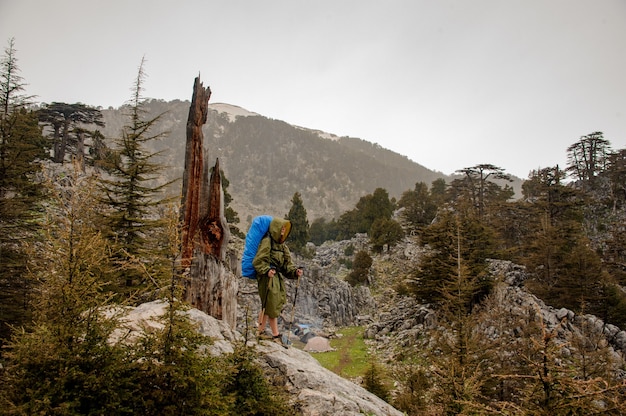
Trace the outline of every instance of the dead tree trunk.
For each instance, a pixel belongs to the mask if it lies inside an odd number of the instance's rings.
[[[204,148],[202,127],[207,121],[208,103],[211,93],[210,88],[204,88],[198,77],[194,83],[194,89],[187,124],[186,152],[181,211],[181,265],[184,271],[184,299],[194,307],[228,323],[233,329],[236,324],[237,294],[238,286],[236,277],[225,263],[226,251],[230,236],[230,232],[224,213],[223,192],[220,173],[219,160],[217,160],[210,175]]]

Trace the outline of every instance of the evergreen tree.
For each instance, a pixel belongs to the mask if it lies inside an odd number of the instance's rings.
[[[462,233],[470,234],[467,227],[462,227],[457,216],[455,229],[450,233],[455,245],[448,254],[455,262],[454,266],[449,267],[449,275],[440,276],[441,282],[438,289],[440,299],[439,304],[440,327],[432,334],[436,347],[431,357],[434,389],[437,397],[437,404],[441,406],[444,414],[480,414],[484,411],[481,392],[485,383],[487,367],[486,352],[480,345],[480,334],[474,330],[474,305],[486,295],[484,285],[481,281],[483,277],[476,274],[476,268],[468,258],[467,249],[463,246],[469,243],[468,238],[462,238]]]
[[[486,299],[479,312],[473,318],[476,325],[473,332],[484,335],[478,339],[480,348],[488,354],[483,359],[489,363],[489,372],[484,374],[483,397],[493,410],[483,414],[499,414],[510,410],[504,414],[536,415],[540,414],[553,415],[621,414],[624,407],[624,399],[619,391],[621,382],[617,380],[613,371],[615,363],[614,358],[603,334],[589,321],[577,318],[574,323],[579,330],[571,331],[563,329],[571,324],[565,319],[555,326],[543,321],[543,314],[537,304],[529,305],[523,309],[509,308],[504,298],[510,294],[504,285]],[[561,339],[562,334],[569,334],[569,340]]]
[[[239,392],[225,391],[224,382],[230,371],[224,359],[206,354],[204,347],[212,341],[208,338],[199,334],[196,327],[185,312],[188,308],[178,300],[182,291],[178,288],[172,286],[168,296],[168,300],[164,315],[160,318],[161,328],[148,332],[144,332],[139,340],[130,349],[128,358],[125,362],[127,398],[123,402],[124,408],[129,409],[129,414],[162,415],[212,415],[235,414],[234,401]],[[173,285],[177,281],[172,279]]]
[[[262,370],[255,361],[255,351],[247,345],[237,345],[234,352],[227,358],[228,370],[221,384],[223,397],[232,400],[230,414],[254,416],[285,416],[293,414],[293,409],[289,406],[284,391],[271,384],[271,380],[267,379]]]
[[[360,198],[356,205],[355,209],[348,211],[341,215],[337,223],[338,233],[337,238],[342,239],[349,239],[357,233],[367,233],[370,229],[375,220],[379,218],[390,219],[393,213],[394,205],[390,199],[387,191],[381,188],[377,188],[374,193]]]
[[[92,146],[88,149],[88,157],[87,162],[90,166],[94,166],[106,170],[106,167],[111,164],[112,153],[107,144],[104,135],[98,130],[94,130],[91,134],[93,142]]]
[[[429,225],[435,217],[438,208],[430,194],[426,184],[422,182],[417,182],[415,186],[414,190],[405,191],[402,195],[398,204],[399,207],[404,209],[402,216],[412,229],[417,230]]]
[[[28,319],[28,305],[31,288],[31,283],[26,274],[26,256],[24,248],[33,242],[38,226],[38,217],[43,196],[43,189],[36,179],[41,170],[40,162],[47,157],[44,139],[38,126],[36,113],[27,109],[29,97],[22,94],[25,86],[20,75],[12,38],[0,62],[0,347],[7,338],[10,325],[20,325]]]
[[[57,102],[49,104],[44,104],[39,113],[41,122],[52,129],[52,138],[53,160],[57,163],[65,163],[66,155],[68,151],[78,159],[82,164],[85,158],[85,134],[96,135],[83,127],[87,125],[95,125],[100,127],[104,127],[103,117],[100,110],[81,103],[70,104]]]
[[[502,168],[489,164],[480,164],[475,166],[462,169],[457,172],[464,175],[463,179],[457,179],[452,182],[449,191],[450,199],[454,201],[458,207],[463,206],[474,211],[478,218],[482,220],[487,213],[489,206],[505,201],[512,197],[514,192],[508,185],[503,188],[492,180],[506,181],[511,182],[510,175],[506,174]]]
[[[309,231],[310,229],[307,217],[307,213],[302,200],[300,192],[296,192],[291,200],[292,205],[286,217],[291,223],[292,227],[289,239],[290,243],[289,243],[294,252],[301,252],[309,240],[310,236]]]
[[[310,235],[310,239],[314,244],[319,245],[323,244],[326,241],[330,240],[329,236],[328,225],[325,218],[321,217],[316,219],[311,223],[309,231]]]
[[[363,226],[366,231],[369,230],[374,221],[379,218],[390,219],[392,216],[394,208],[394,203],[390,200],[388,192],[382,188],[377,188],[371,196],[367,196],[363,198],[357,203],[356,208],[360,213],[361,221],[363,222]]]
[[[161,248],[154,245],[155,240],[151,238],[151,233],[156,232],[162,225],[162,221],[155,217],[155,208],[166,202],[161,193],[170,184],[152,185],[153,181],[159,177],[163,167],[152,161],[159,153],[150,153],[146,147],[146,143],[158,139],[162,134],[152,134],[151,130],[162,115],[149,119],[144,119],[142,91],[144,78],[144,59],[142,59],[133,88],[133,96],[129,104],[129,123],[124,127],[120,138],[115,141],[113,164],[110,168],[112,179],[102,179],[101,183],[105,201],[111,209],[105,214],[109,229],[108,236],[115,245],[115,256],[119,272],[118,290],[125,291],[138,289],[147,284],[159,280],[154,278],[151,269],[162,269],[162,264],[155,260],[163,257],[156,255]]]
[[[381,367],[375,360],[373,356],[372,356],[368,367],[365,372],[363,379],[364,386],[367,390],[383,400],[388,401],[390,394],[389,390],[385,384],[384,379],[384,373]]]
[[[223,171],[224,170],[220,170],[220,174],[224,200],[224,215],[229,225],[229,228],[232,234],[237,236],[245,240],[245,234],[239,230],[237,226],[240,222],[237,212],[233,209],[231,205],[232,199],[232,195],[228,192],[228,188],[230,184],[230,182],[226,177]],[[211,167],[210,171],[213,172],[214,167]]]
[[[0,61],[0,113],[4,115],[13,114],[18,110],[26,107],[32,103],[33,96],[28,96],[23,93],[26,85],[20,74],[20,69],[18,65],[17,52],[15,48],[15,39],[11,38],[8,42],[8,46],[4,50],[4,54]]]
[[[472,216],[462,216],[449,210],[441,213],[436,222],[426,229],[423,238],[425,243],[430,248],[430,252],[421,258],[414,275],[416,280],[412,286],[412,291],[419,300],[426,303],[444,304],[447,297],[457,284],[459,263],[463,263],[464,275],[468,288],[464,293],[464,308],[468,311],[490,292],[493,285],[493,279],[487,271],[486,259],[497,258],[494,232]]]
[[[173,270],[178,249],[177,210],[171,209],[168,216],[168,258],[171,268],[169,290],[162,292],[167,303],[156,327],[142,333],[137,339],[127,338],[128,333],[116,331],[120,324],[120,314],[124,309],[110,307],[111,294],[106,291],[108,243],[98,232],[98,201],[94,195],[95,185],[78,171],[62,185],[55,185],[55,200],[50,206],[48,225],[41,230],[46,234],[41,246],[34,249],[31,268],[38,278],[44,281],[46,290],[38,292],[34,325],[23,332],[17,332],[7,355],[7,366],[0,381],[0,407],[8,414],[88,414],[215,415],[234,414],[234,399],[240,392],[223,390],[223,381],[232,372],[223,360],[206,354],[204,348],[210,341],[196,331],[180,299],[181,288]]]
[[[356,209],[345,212],[341,215],[336,223],[337,236],[335,237],[339,240],[349,239],[353,237],[356,233],[365,233],[367,230],[367,228],[363,229],[360,224],[359,211]]]
[[[369,272],[372,265],[373,264],[373,260],[369,254],[365,251],[361,250],[355,254],[353,265],[353,269],[347,277],[347,281],[353,286],[355,286],[369,283]]]
[[[611,152],[610,147],[610,142],[604,138],[602,132],[596,132],[581,137],[579,141],[571,145],[567,148],[568,164],[566,170],[571,175],[578,180],[588,184],[592,190],[595,186],[595,180],[606,168],[608,154]]]
[[[438,208],[442,207],[445,202],[446,198],[446,190],[447,186],[445,181],[442,177],[432,182],[430,190],[430,196],[434,205]]]
[[[102,289],[107,273],[107,244],[95,230],[96,213],[92,208],[96,205],[90,180],[75,173],[60,184],[50,184],[52,200],[49,206],[46,225],[40,229],[43,235],[40,243],[31,247],[29,268],[45,289],[38,291],[34,297],[34,323],[25,331],[16,332],[7,355],[7,369],[3,379],[0,407],[11,410],[12,414],[56,414],[64,409],[65,414],[87,414],[97,409],[105,413],[115,409],[103,405],[103,400],[110,400],[122,390],[117,382],[119,374],[114,364],[124,353],[106,341],[112,332],[115,319],[106,317],[103,310],[109,298]]]
[[[517,376],[519,380],[523,380],[519,393],[520,402],[529,414],[565,415],[614,414],[624,413],[623,395],[621,391],[622,383],[603,378],[603,361],[609,358],[608,351],[597,350],[593,352],[576,349],[582,345],[575,338],[565,354],[562,346],[557,340],[557,336],[564,322],[553,328],[548,328],[538,312],[534,325],[528,325],[523,329],[529,333],[523,334],[519,352],[515,355],[523,358],[522,375]],[[573,350],[575,355],[571,365],[559,365],[564,360],[571,360],[568,356]],[[589,348],[589,341],[594,338],[587,338],[584,342],[585,348]],[[591,377],[592,372],[601,377]]]
[[[601,251],[603,261],[607,270],[613,277],[617,283],[623,286],[626,286],[626,262],[626,230],[622,225],[621,219],[618,216],[614,221],[610,222],[607,231],[609,235]]]
[[[613,212],[616,212],[618,208],[623,209],[626,204],[626,149],[622,149],[610,153],[607,157],[607,167],[604,174],[608,179],[610,183],[610,193]]]
[[[533,172],[529,180],[524,183],[524,196],[529,213],[524,241],[524,256],[520,256],[517,260],[528,267],[533,275],[526,285],[538,296],[548,303],[556,307],[563,307],[580,312],[584,304],[589,312],[596,313],[604,310],[603,317],[608,313],[604,289],[610,286],[609,279],[597,252],[591,248],[591,242],[585,234],[583,210],[591,200],[570,187],[560,184],[565,173],[556,167]]]
[[[546,168],[531,172],[528,180],[522,185],[524,200],[532,204],[535,210],[542,215],[535,215],[535,224],[539,225],[540,221],[547,219],[551,225],[556,225],[562,222],[570,222],[581,223],[583,219],[581,207],[585,204],[581,194],[571,187],[565,185],[561,182],[565,179],[565,173],[558,165],[554,167]]]
[[[381,252],[386,245],[389,249],[404,237],[404,232],[401,226],[396,220],[380,218],[375,220],[369,232],[370,242],[372,244],[374,252]]]
[[[408,415],[429,414],[426,412],[427,404],[427,393],[432,387],[431,381],[427,374],[429,373],[423,366],[410,362],[404,364],[397,369],[393,375],[393,379],[398,383],[398,388],[394,395],[393,403],[394,407]]]

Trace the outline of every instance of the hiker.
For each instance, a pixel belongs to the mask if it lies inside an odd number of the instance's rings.
[[[256,272],[258,291],[262,305],[262,309],[259,315],[258,337],[262,339],[265,335],[265,330],[268,320],[272,334],[272,340],[282,344],[282,337],[278,329],[278,318],[286,302],[286,292],[284,284],[284,278],[295,279],[302,275],[303,270],[293,265],[289,249],[284,243],[289,235],[291,228],[291,223],[287,219],[273,218],[270,223],[268,235],[262,239],[252,263]]]

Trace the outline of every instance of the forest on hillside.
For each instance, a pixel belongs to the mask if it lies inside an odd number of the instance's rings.
[[[146,146],[164,133],[154,128],[162,115],[145,118],[142,93],[143,65],[138,72],[120,137],[104,137],[102,110],[81,104],[53,103],[35,106],[26,94],[11,40],[0,65],[0,333],[1,353],[0,404],[3,414],[89,414],[124,409],[124,414],[289,414],[280,404],[280,393],[266,383],[246,349],[222,360],[209,360],[196,351],[202,342],[175,312],[177,291],[178,205],[162,193],[169,182],[162,179],[163,166]],[[371,256],[389,249],[408,234],[416,236],[429,252],[394,280],[394,291],[442,310],[442,324],[454,338],[425,359],[433,361],[413,372],[408,365],[401,385],[411,387],[387,399],[409,414],[424,414],[435,409],[442,414],[622,414],[626,407],[623,375],[606,366],[594,373],[578,361],[564,372],[546,364],[557,356],[539,347],[527,366],[485,369],[484,344],[473,343],[472,320],[482,313],[491,296],[495,280],[487,271],[487,259],[504,259],[525,266],[532,277],[524,285],[551,306],[596,315],[604,322],[626,329],[626,149],[614,149],[601,132],[590,132],[567,147],[568,164],[533,171],[522,185],[522,197],[514,200],[509,175],[500,167],[487,163],[460,169],[456,179],[414,183],[396,199],[380,186],[335,218],[317,218],[309,224],[301,194],[289,192],[279,195],[292,203],[288,215],[302,232],[293,235],[293,250],[306,257],[309,242],[319,245],[328,240],[348,239],[357,233],[368,233],[370,251],[354,253],[349,280],[354,285],[367,284]],[[160,289],[173,305],[163,332],[152,334],[136,347],[106,343],[116,324],[115,317],[97,313],[113,305],[135,304]],[[606,345],[592,343],[578,348],[590,362],[601,362]],[[285,149],[307,139],[281,133],[280,122],[272,134]],[[251,400],[243,400],[245,381],[260,386]],[[246,136],[255,124],[244,122],[236,125],[236,136]],[[348,191],[338,176],[334,192]],[[282,166],[291,177],[299,174],[293,166]],[[262,142],[251,153],[264,155]],[[256,174],[269,177],[276,173],[270,170]],[[314,173],[332,176],[332,170]],[[357,170],[350,184],[362,175]],[[441,371],[444,356],[448,371]],[[341,152],[333,162],[341,164]]]
[[[360,197],[379,187],[386,189],[392,197],[398,198],[403,191],[412,187],[416,181],[432,182],[447,175],[429,170],[404,156],[357,138],[347,137],[328,138],[317,131],[297,127],[282,121],[256,115],[235,116],[227,112],[228,106],[210,103],[206,123],[203,129],[207,154],[210,160],[219,159],[220,165],[229,181],[233,207],[240,213],[244,229],[253,217],[262,213],[282,215],[289,209],[289,199],[296,191],[301,193],[311,218],[335,218],[354,205]],[[175,100],[170,102],[152,99],[146,101],[144,108],[148,117],[160,116],[157,125],[164,134],[159,140],[149,144],[152,151],[159,153],[158,160],[165,166],[164,175],[169,180],[180,178],[183,170],[185,128],[189,102]],[[116,137],[123,126],[125,108],[102,109],[105,125],[100,130],[105,137]],[[178,182],[171,187],[173,195],[180,191]],[[519,192],[519,184],[517,180],[514,186]]]

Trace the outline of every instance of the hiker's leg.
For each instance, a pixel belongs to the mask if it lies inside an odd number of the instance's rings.
[[[271,331],[272,331],[272,335],[275,336],[279,335],[278,324],[278,319],[277,317],[275,318],[269,318],[269,322]]]

